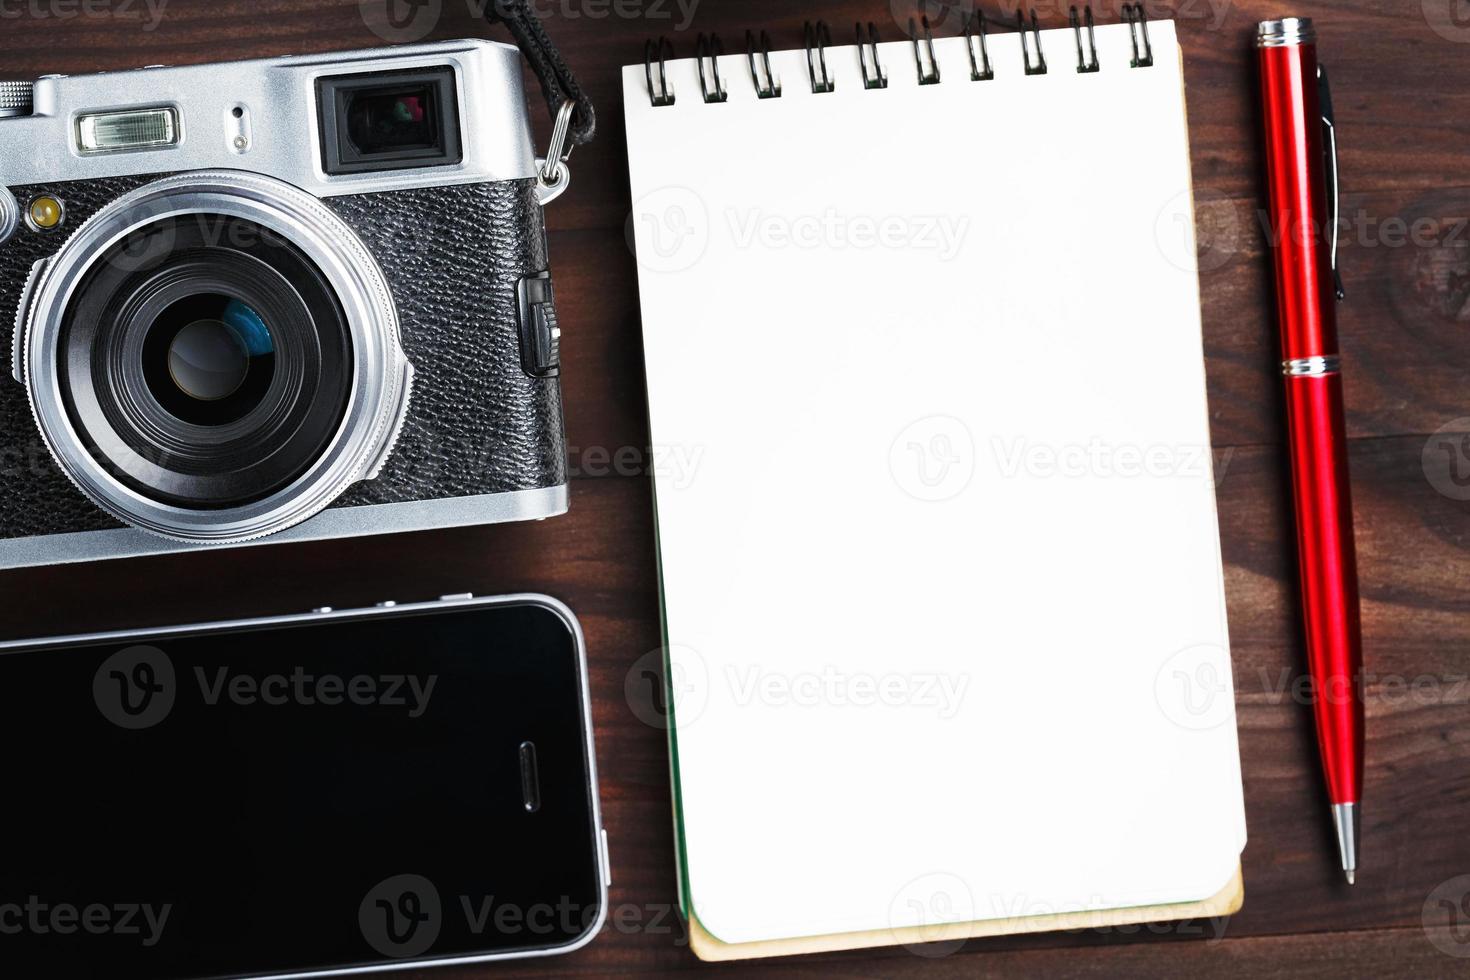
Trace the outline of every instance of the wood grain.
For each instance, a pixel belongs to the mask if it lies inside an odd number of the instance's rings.
[[[669,34],[680,56],[692,56],[694,31],[717,31],[738,51],[747,25],[767,26],[778,46],[798,45],[803,19],[825,17],[842,36],[859,17],[894,39],[909,11],[903,0],[701,0],[688,27],[674,0],[627,3],[642,16],[620,17],[598,0],[547,0],[548,24],[600,107],[601,137],[573,157],[574,187],[549,213],[564,328],[569,432],[576,475],[570,516],[542,523],[0,574],[0,636],[15,637],[422,598],[449,592],[546,591],[569,602],[584,620],[591,651],[599,759],[615,877],[612,921],[594,945],[564,960],[445,974],[459,977],[700,971],[757,977],[1034,975],[1222,977],[1249,974],[1414,976],[1464,974],[1470,958],[1470,837],[1463,832],[1470,795],[1470,487],[1470,458],[1455,459],[1437,430],[1470,431],[1470,82],[1470,28],[1451,19],[1452,0],[1297,2],[1292,12],[1315,17],[1332,77],[1343,149],[1342,262],[1349,298],[1341,313],[1370,680],[1364,863],[1357,887],[1345,889],[1334,870],[1310,722],[1298,682],[1301,654],[1284,477],[1271,289],[1265,260],[1271,231],[1262,227],[1250,36],[1255,21],[1281,12],[1265,0],[1149,2],[1152,17],[1176,16],[1185,47],[1209,380],[1249,829],[1245,909],[1228,921],[973,941],[946,957],[899,949],[708,969],[694,961],[676,917],[665,737],[626,680],[636,661],[660,644],[635,268],[624,230],[629,211],[618,66],[639,59],[646,35]],[[64,0],[45,8],[77,15],[36,17],[17,4],[0,6],[0,75],[16,77],[353,48],[379,44],[357,0],[170,0],[153,30],[138,17],[89,15]],[[465,0],[448,0],[431,38],[501,35],[479,22]],[[1038,5],[1044,26],[1065,24],[1066,4]],[[1015,4],[986,2],[991,19],[1008,22]],[[1117,20],[1117,2],[1097,3],[1100,21]]]

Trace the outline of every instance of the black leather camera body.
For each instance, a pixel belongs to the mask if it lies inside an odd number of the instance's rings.
[[[559,339],[534,158],[515,48],[464,40],[385,50],[42,80],[23,92],[11,84],[0,117],[0,308],[16,311],[15,329],[0,337],[15,382],[0,382],[0,568],[172,551],[546,518],[567,508],[567,464],[559,374]]]

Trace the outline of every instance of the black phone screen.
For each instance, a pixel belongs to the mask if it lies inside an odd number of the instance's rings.
[[[553,606],[531,603],[415,607],[226,629],[117,638],[0,653],[0,740],[5,752],[0,872],[0,976],[180,978],[271,974],[548,949],[576,944],[600,922],[602,891],[580,650],[570,622]]]

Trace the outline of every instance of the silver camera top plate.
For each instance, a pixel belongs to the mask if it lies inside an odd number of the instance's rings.
[[[536,177],[537,172],[523,88],[520,55],[514,46],[469,39],[408,46],[178,67],[159,66],[104,74],[47,77],[36,82],[32,115],[0,118],[0,184],[9,186],[203,170],[233,169],[268,174],[321,197]],[[454,67],[464,157],[458,164],[357,174],[329,175],[324,170],[317,88],[319,78],[444,66]],[[165,106],[177,110],[181,132],[178,145],[116,153],[84,154],[78,149],[78,119],[86,114]]]

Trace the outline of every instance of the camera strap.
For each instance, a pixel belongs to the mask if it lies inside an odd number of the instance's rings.
[[[527,0],[492,0],[485,7],[485,18],[491,23],[502,23],[507,27],[538,78],[550,112],[555,122],[551,144],[544,159],[538,162],[538,179],[544,204],[565,190],[570,174],[565,164],[574,147],[590,142],[594,136],[596,123],[594,107]]]

